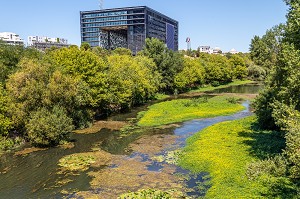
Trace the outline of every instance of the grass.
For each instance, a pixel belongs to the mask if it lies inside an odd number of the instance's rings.
[[[212,91],[216,89],[226,88],[232,86],[244,85],[245,84],[253,83],[255,81],[249,80],[236,80],[236,81],[229,83],[225,85],[221,85],[216,87],[210,86],[211,85],[204,87],[200,88],[190,91],[190,93],[197,92],[203,92]]]
[[[255,130],[253,127],[256,121],[256,117],[252,116],[244,119],[216,124],[205,129],[188,139],[187,145],[184,149],[179,161],[179,165],[196,173],[205,172],[209,172],[211,177],[211,188],[209,188],[205,198],[220,198],[224,199],[229,198],[261,198],[260,192],[263,188],[263,185],[258,182],[249,180],[246,174],[247,168],[250,163],[263,158],[279,153],[282,146],[282,141],[280,144],[278,141],[274,142],[274,140],[278,140],[273,132],[269,131],[263,131]]]
[[[157,126],[179,122],[185,121],[198,118],[206,118],[219,116],[224,115],[229,115],[244,109],[242,105],[229,102],[228,97],[220,96],[209,98],[209,99],[205,97],[193,99],[181,99],[164,102],[156,104],[150,106],[148,111],[139,113],[139,117],[140,119],[138,123],[139,126]]]

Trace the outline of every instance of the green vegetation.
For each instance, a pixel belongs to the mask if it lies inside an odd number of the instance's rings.
[[[227,87],[241,85],[253,83],[255,81],[249,80],[236,80],[232,82],[224,85],[220,85],[215,87],[216,86],[206,86],[196,89],[190,91],[190,93],[197,92],[203,92],[212,91],[216,89],[227,88]]]
[[[211,187],[206,194],[206,198],[256,198],[261,197],[261,194],[265,185],[261,184],[260,181],[250,181],[246,175],[248,164],[259,158],[264,158],[280,152],[280,148],[283,147],[283,140],[277,140],[276,136],[276,132],[268,131],[262,131],[254,128],[256,119],[253,117],[249,117],[241,120],[220,123],[209,127],[196,134],[187,140],[187,144],[182,153],[179,163],[181,166],[196,173],[203,172],[209,172],[211,179]]]
[[[74,154],[67,156],[59,160],[59,164],[58,165],[70,171],[83,171],[87,170],[92,163],[95,163],[95,157],[91,156],[93,155],[85,154]]]
[[[154,199],[164,199],[181,198],[185,198],[185,196],[180,192],[176,190],[163,191],[159,190],[151,189],[147,189],[149,190],[140,190],[140,191],[123,194],[117,198],[120,199],[145,199],[149,198]]]
[[[265,89],[259,96],[255,102],[256,113],[258,117],[258,121],[261,127],[267,129],[282,130],[281,137],[285,139],[285,148],[281,154],[274,157],[262,160],[252,164],[249,168],[250,177],[254,180],[259,180],[266,182],[265,193],[269,198],[299,198],[300,192],[300,119],[300,104],[299,97],[300,89],[299,85],[300,73],[299,71],[300,67],[299,25],[300,5],[298,0],[284,0],[289,8],[287,16],[287,20],[286,24],[278,26],[267,32],[265,36],[261,39],[257,37],[253,39],[250,50],[253,58],[258,64],[266,63],[270,72],[267,79]]]
[[[209,98],[205,97],[194,99],[181,99],[164,102],[156,104],[150,106],[148,111],[140,113],[140,119],[137,125],[144,126],[156,126],[173,123],[185,121],[198,118],[202,118],[213,117],[223,115],[227,115],[243,110],[244,108],[242,105],[229,102],[227,97],[221,96],[216,96],[218,97]]]
[[[29,139],[33,145],[42,146],[51,146],[59,144],[61,140],[66,140],[67,134],[75,128],[72,124],[72,119],[68,117],[64,108],[55,106],[53,110],[49,111],[45,108],[37,110],[38,111],[30,113],[30,118],[26,126],[27,133]],[[44,133],[47,132],[47,134]]]
[[[185,57],[182,53],[169,50],[159,39],[147,39],[144,49],[136,56],[132,56],[130,50],[122,48],[106,50],[99,47],[93,48],[87,43],[83,43],[80,47],[73,45],[67,48],[52,48],[43,53],[33,49],[16,46],[10,46],[0,43],[0,81],[2,85],[0,91],[0,137],[6,145],[0,148],[8,148],[12,146],[16,137],[30,141],[32,145],[38,145],[47,147],[47,145],[56,145],[68,138],[68,133],[72,126],[76,129],[81,129],[90,126],[95,117],[105,117],[112,113],[126,111],[135,106],[156,98],[163,99],[157,93],[176,94],[206,85],[217,85],[229,83],[237,79],[245,79],[251,62],[247,54],[230,55],[226,56],[201,54],[197,58]],[[63,127],[56,122],[49,122],[52,118],[65,118],[66,122]],[[54,111],[55,107],[64,107],[59,113]]]

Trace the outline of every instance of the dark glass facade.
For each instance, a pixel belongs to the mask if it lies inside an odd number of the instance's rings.
[[[138,7],[130,7],[110,9],[90,11],[84,11],[80,12],[81,38],[81,42],[87,42],[93,47],[100,46],[107,49],[113,49],[120,47],[128,48],[135,54],[143,48],[146,38],[157,38],[164,42],[168,48],[177,51],[178,49],[178,22],[152,9],[145,6]]]

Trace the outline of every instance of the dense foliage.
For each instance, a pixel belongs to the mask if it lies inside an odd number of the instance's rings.
[[[47,146],[56,145],[60,143],[60,141],[65,140],[69,132],[71,132],[74,128],[72,124],[72,119],[67,116],[65,109],[61,107],[55,106],[50,112],[46,108],[42,108],[36,111],[31,113],[28,123],[26,123],[26,128],[28,137],[32,144],[39,146]]]
[[[73,46],[60,49],[52,48],[43,53],[30,48],[0,44],[0,82],[4,85],[0,87],[0,132],[3,140],[13,137],[22,137],[35,145],[43,146],[59,144],[61,140],[67,139],[70,131],[74,128],[83,128],[90,125],[95,117],[102,117],[112,113],[128,110],[134,106],[155,98],[158,93],[175,94],[210,84],[216,86],[230,82],[236,79],[242,79],[246,78],[250,61],[247,55],[241,54],[229,56],[203,54],[197,53],[198,57],[187,56],[182,53],[169,50],[159,39],[147,39],[144,49],[137,56],[132,56],[130,50],[121,48],[108,51],[99,47],[91,48],[89,44],[83,43],[81,47]]]
[[[267,186],[266,196],[274,198],[297,198],[300,194],[300,120],[300,102],[299,98],[300,90],[299,82],[300,76],[300,59],[299,32],[300,0],[286,0],[289,10],[287,16],[287,22],[283,27],[283,31],[269,31],[264,37],[271,39],[271,42],[267,43],[264,39],[258,42],[264,45],[257,45],[253,41],[251,50],[253,58],[257,60],[265,61],[269,67],[270,72],[267,79],[264,91],[260,94],[255,103],[256,112],[260,126],[267,129],[276,129],[282,131],[282,136],[285,140],[286,147],[280,155],[254,163],[249,167],[250,177],[259,180],[266,182]],[[257,53],[266,51],[270,50],[267,54]],[[273,36],[269,37],[272,32]]]

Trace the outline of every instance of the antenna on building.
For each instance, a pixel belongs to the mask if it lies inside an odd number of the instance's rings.
[[[104,1],[105,0],[99,0],[99,5],[101,11],[103,9]]]

